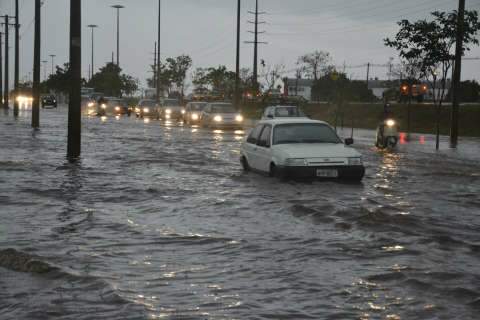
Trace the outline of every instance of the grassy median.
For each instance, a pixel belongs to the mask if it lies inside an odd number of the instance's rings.
[[[326,103],[324,104],[310,104],[302,107],[306,114],[315,119],[326,121],[334,126],[337,113],[337,125],[341,127],[342,117],[343,113],[343,126],[348,127],[353,126],[357,128],[375,129],[383,112],[383,104],[379,103],[372,104],[364,103],[352,103],[345,106],[337,111],[336,105]],[[432,104],[411,104],[411,132],[422,133],[434,133],[435,129],[436,110]],[[463,136],[480,137],[480,103],[478,104],[469,104],[461,105],[459,117],[460,135]],[[392,104],[391,109],[400,125],[402,131],[406,131],[407,127],[407,106],[404,104]],[[450,130],[450,125],[451,107],[448,105],[442,107],[441,116],[441,134],[449,134]],[[258,118],[261,116],[263,108],[251,104],[244,107],[248,118]]]

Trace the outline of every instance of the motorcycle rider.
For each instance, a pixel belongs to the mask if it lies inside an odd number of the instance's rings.
[[[390,103],[386,102],[385,102],[383,107],[383,111],[380,117],[380,122],[377,129],[377,136],[376,145],[377,147],[381,147],[385,142],[384,143],[385,137],[385,127],[387,123],[387,120],[391,120],[393,117],[393,112],[391,111],[391,107]]]

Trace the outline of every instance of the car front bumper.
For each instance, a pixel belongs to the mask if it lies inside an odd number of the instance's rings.
[[[330,179],[351,180],[360,181],[364,177],[365,173],[365,167],[362,165],[358,166],[294,166],[283,166],[277,167],[277,171],[280,176],[288,178],[313,179]],[[338,177],[333,178],[317,177],[317,170],[336,170],[338,173]]]
[[[213,128],[222,129],[236,129],[240,130],[244,127],[243,123],[235,122],[218,122],[212,121],[209,126]]]

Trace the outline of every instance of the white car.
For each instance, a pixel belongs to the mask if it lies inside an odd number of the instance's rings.
[[[262,120],[250,133],[241,147],[241,163],[245,171],[251,170],[266,173],[272,176],[299,178],[324,178],[331,179],[336,178],[359,181],[363,178],[365,171],[361,154],[349,146],[353,143],[353,139],[345,139],[344,143],[338,136],[333,128],[325,122],[301,118],[288,118],[284,119]]]
[[[209,103],[204,109],[202,113],[200,118],[200,122],[201,126],[212,128],[233,129],[243,129],[244,118],[234,107],[231,103]]]

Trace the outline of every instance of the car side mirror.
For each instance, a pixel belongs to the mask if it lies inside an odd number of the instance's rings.
[[[352,138],[346,138],[345,141],[345,145],[350,146],[348,145],[353,145],[354,143],[354,139]]]
[[[266,116],[268,117],[266,118],[273,119],[274,118],[272,114],[270,114]]]

